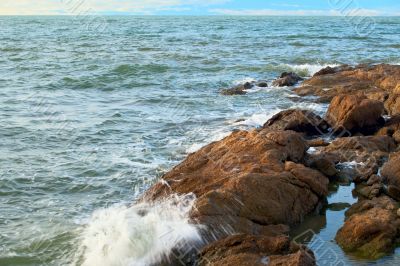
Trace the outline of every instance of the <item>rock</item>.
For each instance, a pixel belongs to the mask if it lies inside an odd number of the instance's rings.
[[[372,174],[377,174],[380,167],[384,164],[385,160],[389,157],[389,153],[395,150],[396,146],[392,138],[385,136],[364,136],[360,137],[351,137],[339,138],[335,140],[328,146],[319,148],[318,154],[312,155],[313,156],[323,156],[334,164],[341,163],[335,167],[340,169],[340,172],[346,172],[346,175],[352,178],[356,182],[367,181]],[[310,156],[308,156],[306,161],[310,160]],[[311,165],[308,161],[306,165]]]
[[[272,84],[273,86],[282,87],[289,86],[293,86],[297,84],[298,82],[303,80],[303,78],[302,78],[295,73],[291,72],[283,72],[279,79],[275,80]]]
[[[341,247],[347,252],[354,253],[363,258],[372,259],[377,259],[393,252],[396,244],[396,239],[399,235],[399,220],[396,214],[398,208],[394,201],[385,196],[380,196],[382,197],[372,199],[372,200],[360,201],[351,207],[346,213],[348,217],[343,227],[338,232],[336,236],[336,240]]]
[[[391,154],[389,161],[385,163],[381,171],[381,174],[384,179],[385,183],[389,185],[395,186],[400,188],[400,152],[396,152],[396,153]]]
[[[331,67],[329,66],[320,70],[321,71],[316,72],[313,76],[314,77],[325,75],[334,74],[343,71],[348,70],[352,70],[352,67],[351,67],[347,65],[343,65],[341,66],[335,67]]]
[[[396,93],[394,94],[390,94],[388,98],[385,103],[385,108],[387,111],[389,115],[393,115],[400,114],[400,94]]]
[[[400,143],[400,115],[395,115],[386,121],[384,125],[376,134],[377,135],[388,136],[393,137],[394,140],[398,143]]]
[[[400,209],[398,209],[397,212],[397,216],[400,217]]]
[[[373,174],[375,175],[371,175],[367,182],[367,185],[370,186],[375,184],[379,184],[382,183],[382,180],[380,176]]]
[[[371,199],[372,199],[379,196],[383,188],[383,185],[381,184],[375,184],[371,186],[367,186],[357,187],[356,189],[357,193],[364,197],[364,198]]]
[[[332,211],[341,211],[346,209],[352,206],[348,203],[332,203],[327,206],[327,210],[328,209]]]
[[[197,198],[194,208],[190,215],[193,222],[199,223],[209,228],[203,235],[207,241],[223,238],[233,233],[258,234],[283,231],[286,227],[281,224],[292,225],[301,222],[306,215],[316,210],[324,200],[327,193],[328,178],[319,172],[301,164],[308,148],[304,139],[298,133],[291,131],[273,131],[266,129],[249,131],[236,131],[221,141],[215,142],[188,156],[186,160],[162,177],[164,181],[155,185],[145,194],[144,199],[151,201],[161,200],[172,194],[182,195],[193,192]]]
[[[309,155],[306,160],[305,163],[308,167],[318,170],[326,176],[331,178],[335,177],[338,173],[338,171],[335,166],[335,161],[322,154],[318,154],[314,155]]]
[[[390,185],[387,188],[387,195],[393,199],[397,201],[400,201],[400,188],[396,186]]]
[[[240,84],[231,88],[227,89],[222,89],[221,92],[222,95],[243,95],[247,93],[246,90],[248,90],[254,87],[254,83],[248,82],[247,82],[243,84]]]
[[[382,116],[384,112],[384,108],[383,103],[365,98],[367,97],[362,98],[354,95],[340,95],[335,97],[334,98],[329,107],[326,117],[326,121],[338,132],[347,131],[353,134],[359,132],[363,134],[371,134],[375,132],[384,125],[384,120]]]
[[[296,93],[301,96],[310,96],[312,95],[317,97],[315,101],[320,102],[329,102],[336,96],[342,94],[355,94],[364,95],[371,99],[381,100],[387,98],[389,94],[400,93],[398,84],[400,83],[400,66],[394,65],[381,64],[379,65],[361,65],[354,67],[347,66],[335,68],[327,68],[314,75],[311,79],[306,80],[300,87],[295,89]]]
[[[284,236],[273,237],[248,235],[238,234],[240,235],[234,235],[213,243],[207,246],[200,252],[198,266],[248,265],[250,266],[257,265],[286,265],[301,266],[316,265],[314,256],[312,252],[304,248],[290,243],[289,238]]]
[[[294,109],[283,111],[275,115],[268,121],[264,124],[263,128],[268,128],[274,130],[292,130],[298,132],[304,133],[309,136],[314,135],[320,135],[327,132],[329,128],[329,126],[324,119],[310,111],[306,110]]]
[[[330,145],[328,144],[330,143],[325,140],[321,138],[316,138],[318,139],[312,139],[307,141],[308,146],[311,147],[324,147]]]
[[[268,85],[267,81],[261,80],[262,81],[258,81],[256,84],[257,87],[262,87],[263,88],[268,87]]]

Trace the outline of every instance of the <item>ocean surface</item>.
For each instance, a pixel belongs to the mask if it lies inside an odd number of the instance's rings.
[[[132,205],[144,190],[159,180],[160,176],[193,152],[209,142],[220,139],[235,129],[245,129],[260,126],[270,117],[281,110],[294,107],[311,108],[322,115],[327,106],[297,102],[290,88],[262,88],[253,90],[244,96],[227,97],[219,94],[218,90],[247,80],[264,79],[271,81],[284,71],[295,71],[306,77],[327,65],[367,63],[400,63],[400,18],[375,18],[373,30],[362,33],[351,18],[293,17],[101,17],[95,21],[89,17],[0,17],[0,265],[146,265],[169,251],[176,238],[198,239],[196,228],[187,223],[187,213],[194,199],[185,197],[179,205],[144,206]],[[344,265],[400,265],[399,255],[393,255],[378,263],[361,261],[345,254],[334,244],[333,239],[344,218],[344,211],[326,211],[327,223],[320,225],[315,234],[344,260]],[[349,195],[349,188],[342,189],[332,195],[334,202],[355,202]],[[163,243],[154,239],[171,228],[180,228]],[[148,208],[150,215],[145,219],[134,210]]]

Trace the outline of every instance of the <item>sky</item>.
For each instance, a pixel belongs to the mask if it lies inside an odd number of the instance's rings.
[[[106,15],[193,15],[276,15],[281,16],[285,15],[326,16],[341,16],[345,15],[360,16],[396,16],[400,15],[400,0],[304,0],[300,1],[288,0],[284,1],[272,0],[0,0],[0,15],[93,15],[97,14]]]

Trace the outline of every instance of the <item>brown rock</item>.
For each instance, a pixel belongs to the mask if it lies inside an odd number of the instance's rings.
[[[254,85],[253,83],[247,82],[246,83],[238,85],[228,89],[221,89],[220,93],[223,95],[229,95],[227,96],[236,95],[243,95],[247,93],[246,90],[251,89]]]
[[[400,66],[382,64],[380,65],[362,65],[354,67],[347,66],[335,68],[326,68],[315,75],[310,79],[305,81],[301,87],[295,89],[296,93],[301,96],[313,95],[318,97],[317,101],[321,102],[329,102],[336,96],[342,94],[358,94],[365,95],[369,98],[381,101],[387,98],[390,93],[400,93],[400,88],[398,85],[400,82]]]
[[[300,81],[304,79],[302,78],[295,73],[291,72],[283,72],[279,79],[275,80],[272,84],[274,86],[282,87],[289,86],[293,86],[295,85]]]
[[[318,139],[312,139],[307,141],[308,146],[311,147],[322,147],[330,145],[328,144],[330,143],[325,140],[321,138],[316,138]]]
[[[389,161],[385,163],[382,169],[381,174],[384,179],[385,182],[389,185],[400,187],[400,152],[396,152],[398,153],[391,154]]]
[[[283,111],[275,115],[268,121],[264,124],[264,128],[267,128],[273,130],[292,130],[298,132],[304,133],[307,135],[320,135],[327,132],[329,128],[329,126],[324,119],[310,111],[306,110],[293,109],[289,110]]]
[[[301,165],[308,148],[304,139],[298,133],[291,131],[272,131],[265,129],[261,131],[237,131],[221,141],[210,144],[194,154],[189,155],[187,159],[163,177],[164,182],[156,184],[146,193],[145,198],[149,200],[158,200],[173,194],[182,194],[193,193],[198,197],[191,215],[193,220],[207,226],[210,230],[204,234],[207,239],[209,234],[214,236],[209,239],[220,238],[232,233],[259,234],[268,231],[279,231],[276,225],[283,224],[292,225],[300,222],[306,214],[314,211],[320,204],[327,192],[328,179],[319,172]]]
[[[370,259],[377,259],[393,252],[398,234],[399,219],[396,214],[397,208],[395,202],[386,196],[382,196],[372,200],[362,201],[357,203],[350,208],[346,214],[349,216],[344,225],[338,232],[336,236],[336,240],[338,243],[345,251],[355,253],[359,256]]]
[[[375,185],[373,184],[378,184],[382,183],[382,180],[380,176],[373,174],[375,175],[370,176],[370,177],[367,182],[367,185],[370,186]]]
[[[400,143],[400,115],[395,115],[386,121],[384,127],[379,130],[376,134],[377,135],[383,135],[393,137],[394,140],[398,143]]]
[[[213,243],[207,246],[200,252],[199,259],[199,266],[214,266],[237,265],[246,265],[250,266],[257,265],[261,266],[266,265],[278,265],[309,266],[316,265],[314,256],[312,252],[302,247],[291,244],[288,237],[280,236],[274,237],[247,235],[239,234],[241,235],[234,235]]]
[[[389,96],[385,103],[385,107],[389,115],[393,115],[400,114],[400,94],[398,93],[394,94],[394,93]]]
[[[331,161],[335,163],[351,163],[351,168],[339,170],[342,171],[346,170],[346,175],[350,176],[355,182],[367,181],[370,176],[378,173],[379,168],[383,165],[390,152],[392,152],[397,148],[392,138],[385,136],[363,136],[361,137],[351,137],[339,138],[335,140],[328,146],[319,148],[319,153],[313,156],[322,156],[318,154],[322,154]]]
[[[400,188],[396,186],[390,185],[387,188],[387,195],[391,197],[393,199],[397,201],[400,201]]]
[[[383,103],[377,101],[355,96],[356,95],[340,95],[335,97],[334,98],[329,107],[326,117],[327,122],[337,131],[346,130],[353,134],[359,132],[363,134],[372,134],[385,124],[382,116],[384,112],[384,108]]]

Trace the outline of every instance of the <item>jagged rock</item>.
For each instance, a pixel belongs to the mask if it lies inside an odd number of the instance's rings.
[[[317,101],[322,102],[329,102],[336,96],[342,94],[353,94],[364,95],[368,98],[378,100],[387,99],[388,94],[393,94],[400,93],[400,66],[394,65],[381,64],[379,65],[361,65],[354,67],[347,66],[340,68],[326,69],[322,70],[311,78],[305,81],[300,87],[295,89],[296,93],[301,96],[308,96],[310,95],[317,96]]]
[[[396,214],[397,210],[397,205],[393,200],[386,196],[382,196],[371,200],[360,201],[352,206],[346,213],[347,218],[343,227],[338,232],[336,236],[336,240],[341,247],[347,252],[355,253],[359,256],[370,259],[377,259],[393,252],[399,232],[400,220]]]
[[[381,135],[393,137],[394,140],[398,143],[400,143],[400,115],[395,115],[386,121],[384,125],[376,134],[377,135]]]
[[[389,157],[389,153],[395,150],[396,146],[392,138],[385,136],[364,136],[360,137],[351,137],[339,138],[335,140],[328,146],[319,148],[318,153],[312,156],[323,156],[327,159],[336,164],[337,163],[348,165],[346,168],[339,171],[346,171],[346,175],[352,178],[356,182],[367,181],[372,174],[377,174],[380,167],[384,164],[385,160]]]
[[[334,97],[329,107],[326,117],[327,122],[333,127],[335,131],[339,132],[343,130],[347,131],[353,134],[359,132],[363,134],[371,134],[375,132],[386,123],[385,122],[382,116],[384,112],[384,107],[382,102],[377,101],[355,96],[356,95],[341,95]]]
[[[256,265],[262,266],[264,265],[311,266],[316,265],[313,253],[303,247],[291,244],[288,237],[284,236],[271,237],[265,236],[242,235],[234,235],[213,243],[207,246],[200,252],[199,259],[199,266],[212,266],[235,265],[247,265],[251,266]]]
[[[291,131],[273,131],[266,129],[249,131],[236,131],[221,141],[210,144],[194,154],[189,155],[185,161],[163,176],[164,181],[157,184],[148,191],[144,197],[148,200],[158,200],[174,193],[181,194],[194,193],[198,198],[191,214],[193,221],[208,226],[209,230],[204,233],[206,240],[209,234],[213,235],[212,239],[224,237],[232,233],[260,234],[264,232],[279,231],[277,225],[283,224],[292,225],[300,222],[308,214],[319,208],[327,193],[328,178],[319,172],[301,164],[308,148],[304,139],[298,133]]]
[[[329,126],[326,121],[319,116],[308,110],[292,109],[290,110],[283,111],[275,115],[268,121],[264,124],[263,128],[268,128],[274,130],[292,130],[298,132],[304,133],[307,135],[320,135],[327,132],[329,128]]]
[[[300,76],[295,73],[291,72],[285,72],[283,73],[282,73],[279,79],[275,80],[272,84],[273,86],[282,87],[289,86],[293,86],[297,84],[298,82],[304,80]]]
[[[385,102],[385,108],[387,111],[389,115],[395,115],[400,113],[400,94],[398,93],[392,93],[394,94],[390,94],[388,98]]]

